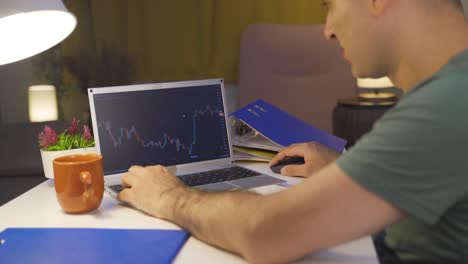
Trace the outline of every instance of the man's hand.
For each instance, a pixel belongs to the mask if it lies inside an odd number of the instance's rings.
[[[182,193],[185,188],[181,182],[164,167],[159,165],[146,167],[136,166],[132,166],[122,178],[122,184],[125,188],[118,195],[119,200],[126,202],[139,209],[153,216],[160,218],[169,219],[175,206],[177,196],[175,193],[179,192]]]
[[[315,172],[321,169],[335,160],[341,154],[317,142],[310,142],[308,143],[294,144],[280,151],[273,159],[270,163],[270,165],[274,165],[286,157],[295,156],[299,156],[304,157],[305,164],[301,165],[289,165],[282,168],[281,173],[284,176],[288,176],[309,177]]]

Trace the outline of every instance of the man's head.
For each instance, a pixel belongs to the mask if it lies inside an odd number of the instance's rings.
[[[325,36],[330,39],[336,38],[344,49],[344,56],[352,65],[354,77],[362,77],[375,78],[391,74],[399,64],[399,56],[406,47],[422,40],[418,34],[430,33],[432,23],[444,23],[443,20],[453,19],[454,15],[458,18],[464,16],[461,0],[324,0],[324,4],[328,5],[328,13],[325,31]],[[425,45],[423,43],[416,44]]]

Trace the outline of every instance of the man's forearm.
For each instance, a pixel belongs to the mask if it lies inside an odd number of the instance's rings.
[[[195,189],[183,187],[172,191],[168,195],[167,199],[171,199],[172,210],[168,211],[167,219],[186,229],[196,237],[209,243],[225,249],[245,256],[245,251],[248,246],[249,235],[256,224],[261,203],[265,197],[251,192],[233,192],[211,193],[199,191]]]

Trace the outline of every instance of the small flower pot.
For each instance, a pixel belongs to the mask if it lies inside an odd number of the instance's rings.
[[[58,151],[45,151],[41,150],[40,149],[43,166],[44,172],[45,177],[48,178],[53,179],[54,177],[53,164],[53,160],[56,158],[63,156],[77,154],[97,153],[97,152],[95,147],[89,147],[87,148],[80,148],[68,150]]]

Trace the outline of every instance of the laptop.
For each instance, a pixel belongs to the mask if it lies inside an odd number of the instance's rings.
[[[93,129],[97,151],[103,156],[103,161],[105,180],[105,191],[115,198],[122,189],[121,176],[133,165],[145,166],[158,164],[165,166],[185,184],[197,188],[208,191],[217,191],[239,189],[247,189],[286,182],[277,178],[234,165],[229,129],[227,124],[225,95],[223,79],[202,80],[174,82],[94,88],[88,88],[88,93]]]

